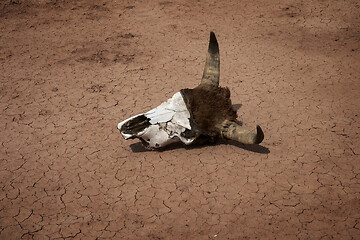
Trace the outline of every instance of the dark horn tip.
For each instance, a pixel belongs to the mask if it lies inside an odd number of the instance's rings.
[[[212,30],[210,33],[209,51],[210,52],[214,54],[219,52],[219,49],[217,40],[214,32]]]
[[[264,134],[260,126],[258,124],[257,126],[257,133],[256,140],[255,144],[259,144],[263,141],[264,137]]]

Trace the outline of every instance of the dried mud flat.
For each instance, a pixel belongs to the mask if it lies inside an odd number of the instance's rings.
[[[360,6],[358,1],[313,1],[306,3],[295,1],[227,1],[223,3],[212,1],[41,1],[1,0],[0,5],[0,102],[1,114],[0,183],[0,239],[360,239],[360,233],[360,100],[360,58],[359,54],[360,30]],[[220,45],[221,71],[220,86],[229,86],[241,120],[250,130],[260,123],[265,133],[265,139],[261,146],[249,147],[225,141],[212,146],[181,147],[175,146],[164,151],[145,151],[136,140],[124,141],[115,127],[119,121],[157,106],[181,88],[191,88],[199,83],[203,69],[210,30],[215,30]]]

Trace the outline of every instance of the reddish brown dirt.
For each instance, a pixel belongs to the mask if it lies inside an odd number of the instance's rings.
[[[0,239],[265,239],[360,239],[360,100],[360,48],[360,6],[358,1],[313,1],[306,4],[295,1],[207,1],[181,0],[159,1],[43,1],[1,0],[0,5],[0,89],[1,127],[0,176]],[[231,88],[233,102],[239,107],[239,117],[248,128],[255,129],[255,124],[261,124],[266,137],[260,147],[249,147],[225,141],[216,145],[187,148],[176,146],[164,151],[143,151],[137,140],[125,141],[115,127],[119,121],[155,107],[181,89],[194,87],[199,83],[203,69],[210,30],[215,30],[220,45],[221,63],[221,85]]]

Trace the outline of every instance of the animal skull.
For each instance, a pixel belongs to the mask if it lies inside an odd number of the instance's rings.
[[[239,125],[236,119],[237,115],[231,104],[229,88],[219,88],[220,66],[220,62],[219,49],[215,34],[211,31],[209,46],[203,76],[200,85],[192,89],[183,89],[176,93],[168,100],[157,107],[145,113],[134,116],[119,123],[117,127],[122,135],[126,139],[139,138],[145,147],[151,149],[160,148],[172,143],[180,141],[187,145],[197,142],[201,139],[212,141],[220,137],[221,138],[231,139],[246,144],[258,144],[262,142],[264,136],[260,126],[257,126],[257,134],[253,133]]]

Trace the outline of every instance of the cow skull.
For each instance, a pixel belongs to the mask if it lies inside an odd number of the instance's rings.
[[[203,76],[200,85],[192,89],[183,89],[176,93],[169,99],[157,107],[145,113],[134,116],[119,123],[117,127],[122,135],[126,139],[139,138],[145,147],[149,149],[161,148],[172,143],[180,141],[187,145],[200,141],[200,139],[212,141],[219,138],[231,139],[246,144],[258,144],[262,142],[264,136],[260,126],[257,126],[257,133],[255,134],[244,128],[236,121],[237,115],[231,104],[229,88],[219,88],[220,66],[220,62],[219,49],[215,34],[211,31],[209,46]]]

